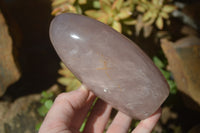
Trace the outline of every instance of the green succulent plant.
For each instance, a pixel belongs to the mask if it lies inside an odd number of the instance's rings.
[[[109,25],[116,30],[121,33],[124,27],[124,31],[130,35],[132,33],[130,29],[124,26],[135,25],[136,33],[138,36],[143,28],[144,37],[148,37],[150,35],[153,28],[156,27],[160,30],[162,30],[164,26],[165,23],[170,25],[169,15],[177,8],[173,5],[168,3],[173,2],[170,0],[90,0],[92,1],[86,0],[53,0],[52,5],[53,8],[52,15],[57,15],[66,12],[70,12],[74,13],[83,14],[93,18],[102,22]],[[82,5],[88,5],[86,8],[82,9]]]
[[[128,1],[120,0],[98,0],[100,1],[95,0],[93,3],[94,9],[84,11],[86,12],[84,13],[88,16],[98,20],[104,23],[109,25],[113,28],[119,32],[122,32],[122,23],[129,24],[129,25],[133,24],[135,24],[130,22],[135,20],[131,19],[131,18],[134,8],[134,3],[133,5],[134,0],[126,0]],[[129,18],[129,22],[128,20]]]
[[[41,97],[40,101],[41,105],[38,109],[38,111],[37,109],[38,113],[42,116],[45,116],[46,115],[48,111],[51,107],[53,103],[53,99],[52,101],[54,94],[51,92],[49,92],[43,91],[41,94],[42,99]]]
[[[136,29],[136,33],[138,36],[141,30],[141,29],[145,29],[144,30],[144,36],[147,37],[150,35],[153,28],[152,27],[153,23],[159,30],[162,30],[164,26],[165,21],[167,23],[165,24],[170,24],[170,22],[169,17],[172,12],[176,9],[176,6],[168,4],[170,2],[166,0],[150,0],[152,1],[146,0],[138,0],[137,6],[136,7],[136,11],[139,12],[137,18]],[[149,31],[148,32],[150,33],[145,33],[145,32]]]
[[[81,84],[81,83],[71,72],[61,61],[60,66],[61,64],[61,70],[60,68],[58,72],[61,76],[62,74],[62,77],[58,78],[58,82],[63,85],[66,86],[66,91],[71,91],[79,88]]]
[[[82,14],[82,11],[80,5],[83,5],[87,3],[87,0],[53,0],[52,2],[53,12],[52,10],[52,15],[58,15],[62,13],[68,12]]]
[[[172,94],[176,94],[177,92],[177,87],[175,81],[172,79],[171,78],[172,75],[171,72],[167,71],[166,68],[166,63],[165,63],[162,61],[156,56],[154,56],[153,59],[153,61],[155,64],[159,69],[167,81],[169,85],[170,89],[170,93]]]
[[[52,92],[48,92],[44,91],[41,93],[40,105],[41,103],[40,107],[37,108],[37,111],[40,116],[45,117],[49,110],[53,104],[53,102],[54,94]],[[42,122],[38,122],[40,123],[37,123],[35,127],[36,131],[39,131],[40,125],[41,127]]]

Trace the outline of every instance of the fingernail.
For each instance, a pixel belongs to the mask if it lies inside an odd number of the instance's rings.
[[[80,87],[80,90],[88,91],[87,87],[86,86],[82,84]]]

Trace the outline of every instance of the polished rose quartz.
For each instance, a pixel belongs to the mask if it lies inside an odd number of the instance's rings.
[[[99,97],[120,111],[125,113],[135,119],[145,119],[156,111],[161,105],[167,97],[169,93],[169,88],[164,78],[148,56],[134,43],[123,35],[104,24],[88,17],[80,15],[68,13],[64,13],[54,18],[50,27],[50,38],[58,54],[67,67],[71,70],[80,81]]]

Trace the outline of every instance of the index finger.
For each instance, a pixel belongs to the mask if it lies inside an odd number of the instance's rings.
[[[55,100],[54,103],[49,111],[46,116],[41,127],[39,132],[42,133],[49,132],[47,133],[54,132],[58,132],[61,130],[68,129],[73,123],[73,119],[75,115],[76,111],[80,110],[84,105],[85,107],[85,103],[87,103],[88,98],[90,95],[89,90],[83,88],[85,87],[81,86],[81,88],[77,90],[66,93],[63,93],[58,96]],[[87,112],[87,111],[88,110],[84,111]],[[92,104],[92,99],[91,102]],[[82,113],[81,115],[83,115]],[[89,110],[89,107],[88,108]]]
[[[131,132],[133,133],[151,133],[151,132],[155,126],[161,115],[161,108],[159,108],[155,113],[148,118],[141,121],[140,122],[136,128]]]

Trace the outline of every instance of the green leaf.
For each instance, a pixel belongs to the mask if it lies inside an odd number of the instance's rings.
[[[175,82],[172,80],[167,80],[168,83],[170,87],[170,93],[172,94],[176,94],[177,92],[177,90]]]
[[[56,0],[54,1],[53,1],[52,5],[53,7],[56,6],[60,5],[68,1],[66,0]],[[74,1],[75,3],[75,0]]]
[[[112,10],[110,3],[109,4],[108,0],[104,1],[106,0],[102,0],[100,1],[101,9],[108,14],[110,14]]]
[[[78,0],[78,2],[81,6],[82,5],[87,3],[87,0]]]
[[[93,7],[97,9],[101,8],[100,7],[100,2],[96,0],[94,1],[93,2]]]
[[[96,19],[103,16],[104,14],[104,12],[96,10],[88,10],[84,12],[86,13],[85,14],[88,16]]]
[[[108,19],[109,17],[105,15],[105,16],[98,18],[97,20],[103,23],[108,24]]]
[[[74,13],[78,13],[76,11],[76,7],[72,4],[66,3],[68,4],[62,4],[60,7],[60,13],[69,12]]]
[[[165,66],[163,62],[156,56],[154,56],[153,59],[153,61],[158,68],[164,68]]]
[[[109,15],[104,12],[100,10],[99,11],[95,10],[88,10],[84,12],[86,13],[85,14],[90,17],[98,20],[102,22],[107,24],[108,16],[106,15]]]
[[[67,0],[68,3],[73,4],[74,4],[76,0]]]
[[[109,25],[111,25],[113,23],[114,19],[115,18],[109,17],[108,16],[107,23]]]
[[[108,13],[107,15],[104,11],[100,10],[96,11],[98,10],[89,10],[85,11],[85,14],[90,17],[102,22],[106,24],[107,24],[108,20],[109,16],[108,18]]]
[[[142,0],[140,1],[146,3],[148,1],[146,0]]]
[[[135,123],[135,127],[137,127],[140,122],[138,119]]]
[[[121,33],[122,29],[120,22],[117,21],[113,21],[112,26],[112,28]]]
[[[128,34],[130,37],[133,33],[132,30],[131,30],[127,28],[127,29],[124,30],[126,34]]]
[[[35,130],[38,131],[39,131],[40,128],[42,124],[42,122],[38,123],[37,123],[35,127]]]
[[[63,85],[66,86],[70,84],[71,82],[71,78],[64,77],[60,77],[59,79],[58,77],[58,82]]]
[[[152,0],[152,3],[155,5],[159,5],[160,0]]]
[[[100,2],[100,4],[106,4],[111,6],[111,1],[109,0],[99,0]]]
[[[136,7],[137,12],[138,11],[144,13],[146,10],[143,6],[139,5]]]
[[[48,99],[48,98],[52,98],[53,97],[53,93],[51,92],[49,92],[43,91],[41,95],[43,96],[41,97]]]
[[[83,122],[79,130],[81,132],[83,132],[84,129],[88,119],[90,115],[92,110],[93,110],[95,104],[98,99],[97,97],[93,102],[88,113],[87,113],[86,117]]]
[[[62,62],[60,62],[61,69],[62,68],[66,68],[65,64]]]
[[[176,8],[176,6],[170,5],[164,5],[164,7],[162,9],[163,12],[169,13],[173,12]]]
[[[149,18],[149,20],[145,22],[145,25],[152,25],[155,21],[156,17],[152,16],[150,20]]]
[[[41,93],[42,97],[47,98],[48,98],[48,95],[46,91],[42,91],[42,95]]]
[[[152,15],[151,11],[147,11],[149,12],[146,12],[143,16],[142,20],[145,21],[149,20],[150,19]]]
[[[159,29],[163,29],[163,21],[162,17],[159,16],[156,21],[156,25],[158,28]]]
[[[136,20],[131,18],[129,19],[123,20],[123,23],[126,25],[135,25],[136,24]]]
[[[114,4],[113,2],[113,7],[111,8],[116,9],[119,11],[122,6],[123,2],[123,0],[115,0]]]
[[[84,129],[87,121],[87,119],[85,119],[81,126],[80,130],[78,131],[83,132]]]
[[[122,6],[124,7],[131,6],[137,3],[133,3],[135,2],[132,0],[125,0],[124,2],[123,0],[123,5]]]
[[[43,98],[41,100],[40,98],[40,103],[43,104],[44,104],[47,99]]]
[[[162,18],[166,19],[170,18],[169,17],[168,13],[164,12],[160,12],[160,14],[159,14]]]
[[[78,4],[74,7],[76,7],[76,11],[78,14],[82,14],[82,10],[79,4]]]
[[[53,104],[53,101],[51,100],[47,100],[44,104],[47,109],[50,109]]]
[[[72,81],[67,87],[67,91],[70,91],[75,90],[79,88],[81,84],[79,80],[75,79],[73,80]]]
[[[67,77],[74,77],[73,73],[67,68],[61,68],[63,69],[59,69],[58,72],[59,74]]]
[[[150,10],[150,8],[152,4],[148,2],[144,2],[146,3],[140,3],[139,5],[146,9],[146,10]]]
[[[132,14],[132,12],[128,9],[130,8],[122,8],[117,16],[121,19],[125,19],[131,16]]]
[[[40,106],[42,107],[38,108],[38,110],[37,110],[39,114],[39,115],[44,117],[47,113],[49,109],[48,109],[44,106]]]
[[[169,79],[171,75],[171,73],[162,69],[160,69],[161,72],[166,79]]]

